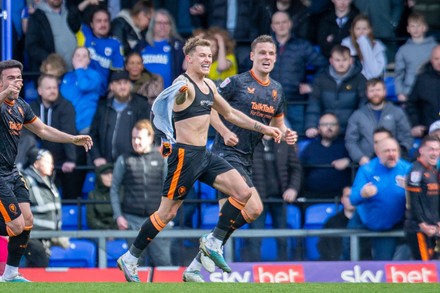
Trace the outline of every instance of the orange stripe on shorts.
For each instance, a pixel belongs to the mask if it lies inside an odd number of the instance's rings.
[[[6,223],[11,221],[11,219],[7,211],[6,210],[6,209],[0,199],[0,212],[5,222]]]
[[[430,259],[428,249],[426,243],[425,237],[423,233],[421,232],[417,232],[417,237],[419,250],[421,257],[421,258],[423,261],[427,261]]]
[[[178,153],[178,160],[177,167],[174,173],[170,186],[167,196],[167,198],[172,199],[177,187],[178,182],[179,180],[183,165],[184,161],[184,157],[185,151],[183,148],[179,148]]]

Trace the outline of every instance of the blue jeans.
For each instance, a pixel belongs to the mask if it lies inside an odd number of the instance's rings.
[[[371,254],[373,260],[392,260],[397,246],[397,238],[393,237],[380,237],[376,238],[371,238]],[[353,216],[349,221],[347,225],[347,229],[368,229],[362,222],[360,217],[357,211],[353,215]],[[349,238],[345,238],[343,241],[344,252],[344,256],[349,254],[349,250],[347,253],[347,249],[349,246]],[[362,239],[369,239],[367,238],[361,238],[360,244],[364,246],[364,242]],[[362,247],[360,247],[360,248],[362,252]]]

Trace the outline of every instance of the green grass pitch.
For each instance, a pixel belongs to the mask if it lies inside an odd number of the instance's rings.
[[[0,293],[7,293],[27,292],[34,293],[57,293],[62,292],[66,293],[77,292],[87,293],[100,292],[111,293],[122,292],[126,293],[135,292],[151,292],[170,293],[174,292],[183,293],[207,292],[211,293],[222,292],[234,293],[239,292],[296,292],[307,293],[311,292],[322,293],[329,293],[333,292],[337,293],[346,292],[354,293],[358,292],[367,293],[402,293],[407,293],[440,292],[440,284],[393,284],[379,283],[375,284],[369,283],[310,283],[284,284],[258,283],[207,283],[203,284],[199,283],[19,283],[2,283],[0,286]]]

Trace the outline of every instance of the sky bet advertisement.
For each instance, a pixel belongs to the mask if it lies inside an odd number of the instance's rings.
[[[315,282],[339,282],[362,283],[439,283],[440,261],[422,262],[418,261],[408,262],[315,262],[271,263],[231,263],[232,273],[224,273],[219,270],[211,274],[201,271],[206,282],[245,282],[268,283],[292,283]],[[125,282],[123,275],[117,268],[101,269],[62,268],[30,269],[22,268],[21,272],[28,278],[37,282]],[[182,282],[182,274],[185,267],[162,267],[160,268],[140,268],[139,276],[142,282]]]

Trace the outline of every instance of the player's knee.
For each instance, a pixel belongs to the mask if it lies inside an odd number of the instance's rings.
[[[177,213],[176,211],[169,211],[169,212],[162,214],[161,217],[160,217],[164,224],[167,224],[175,218]]]
[[[248,187],[247,188],[243,188],[243,189],[239,194],[239,200],[242,202],[246,202],[251,198],[252,194],[252,189]]]
[[[247,213],[250,220],[255,221],[262,213],[264,209],[262,204],[254,204],[251,210],[247,209],[246,212]]]

